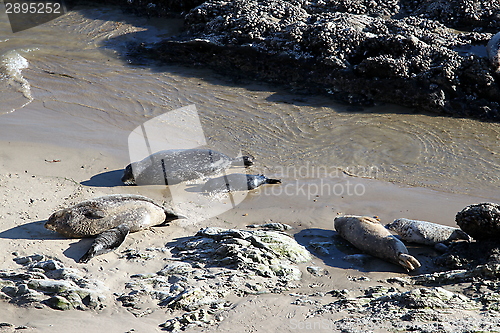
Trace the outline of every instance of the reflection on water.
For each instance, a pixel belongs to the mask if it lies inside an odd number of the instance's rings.
[[[130,42],[151,40],[177,33],[180,21],[163,21],[163,26],[153,26],[144,18],[124,16],[118,9],[86,9],[72,12],[42,26],[12,35],[4,17],[0,17],[0,56],[11,58],[16,65],[11,73],[3,66],[1,79],[0,139],[7,140],[23,132],[32,140],[54,140],[53,136],[43,135],[49,126],[61,144],[70,145],[84,142],[87,146],[120,151],[127,157],[126,139],[129,132],[147,120],[180,107],[196,104],[207,140],[212,147],[233,155],[240,150],[246,154],[252,154],[258,162],[255,171],[290,178],[317,178],[316,170],[343,170],[350,174],[405,184],[430,187],[444,191],[469,193],[494,199],[500,182],[500,161],[498,145],[500,134],[498,124],[413,113],[407,109],[390,105],[379,106],[354,113],[324,97],[296,95],[258,84],[233,85],[208,71],[172,66],[165,67],[129,65],[124,55]],[[13,107],[2,102],[12,98],[17,104],[17,111],[6,115]],[[12,79],[7,86],[6,76]],[[25,105],[31,97],[34,102]]]

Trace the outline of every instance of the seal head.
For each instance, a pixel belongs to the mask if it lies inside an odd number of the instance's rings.
[[[208,180],[202,188],[202,191],[215,193],[222,192],[241,191],[252,190],[264,184],[280,184],[282,180],[276,179],[270,179],[263,175],[254,175],[248,174],[236,173],[232,174],[226,175]]]

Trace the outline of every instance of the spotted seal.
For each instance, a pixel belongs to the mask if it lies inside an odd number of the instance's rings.
[[[173,185],[182,182],[210,176],[217,174],[235,164],[250,166],[254,163],[252,156],[243,156],[239,158],[231,158],[224,154],[210,149],[199,149],[182,149],[166,150],[160,151],[149,156],[140,161],[127,165],[121,179],[124,184],[129,185]]]
[[[256,175],[236,173],[232,174],[226,175],[208,180],[202,188],[202,191],[207,192],[223,192],[238,191],[251,190],[256,188],[264,184],[280,184],[282,180],[276,179],[270,179],[263,175]]]
[[[78,238],[97,236],[91,247],[78,261],[82,263],[88,262],[92,257],[109,252],[117,248],[122,244],[129,232],[134,232],[184,217],[157,204],[152,200],[144,196],[125,194],[118,194],[99,197],[81,202],[71,207],[54,212],[45,223],[45,228],[55,231],[67,237]]]
[[[349,215],[336,217],[334,221],[334,227],[340,236],[348,241],[357,248],[369,254],[396,264],[400,265],[408,270],[413,270],[421,266],[418,260],[409,254],[405,245],[385,228],[379,221],[374,218],[365,216],[356,216]]]
[[[427,245],[435,245],[439,243],[448,243],[454,240],[465,240],[469,242],[471,241],[471,237],[463,231],[461,229],[424,221],[412,220],[404,218],[400,218],[395,220],[385,226],[387,229],[392,231],[399,235],[401,239],[405,241]]]
[[[500,72],[500,32],[496,34],[489,40],[489,41],[486,48],[489,60],[492,66],[494,66],[497,72]]]

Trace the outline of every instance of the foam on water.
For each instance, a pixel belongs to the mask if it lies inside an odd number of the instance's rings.
[[[24,107],[33,101],[30,83],[22,76],[22,70],[28,68],[29,64],[28,60],[15,50],[10,50],[0,56],[0,99],[2,102],[2,106],[1,113],[9,113]]]

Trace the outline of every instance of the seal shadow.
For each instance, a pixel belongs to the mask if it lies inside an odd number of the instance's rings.
[[[85,253],[86,253],[95,239],[96,238],[84,238],[74,241],[76,242],[71,243],[67,249],[63,251],[63,254],[68,258],[73,259],[77,264],[79,260]]]
[[[121,182],[121,178],[123,174],[123,169],[114,170],[105,172],[92,176],[89,180],[83,181],[79,184],[86,186],[99,187],[110,187],[121,186],[125,185]]]
[[[188,192],[193,193],[208,194],[200,189],[203,187],[204,183],[202,184],[190,184],[186,185],[185,191]]]
[[[9,239],[17,239],[38,240],[42,240],[61,239],[64,237],[56,233],[45,228],[44,225],[47,220],[40,220],[13,227],[13,228],[0,232],[0,238]]]
[[[32,222],[17,226],[7,230],[0,232],[0,238],[6,239],[19,240],[23,239],[26,240],[64,240],[69,238],[47,229],[43,226],[47,220],[40,220],[38,221]],[[94,240],[94,238],[82,238],[70,244],[68,249],[67,249],[62,253],[67,257],[73,259],[77,262],[82,255],[90,248],[91,244]]]
[[[193,239],[193,236],[183,236],[185,237],[181,237],[175,238],[165,244],[165,247],[173,249],[171,251],[172,254],[176,254],[180,251],[177,249],[176,250],[176,246]]]
[[[383,272],[406,273],[412,275],[416,275],[435,271],[432,266],[430,257],[435,251],[418,246],[409,246],[406,244],[410,254],[415,257],[421,262],[422,266],[414,271],[408,273],[403,267],[383,260],[367,254],[355,247],[347,241],[340,237],[337,232],[333,230],[314,228],[309,228],[301,231],[294,235],[295,240],[311,252],[314,256],[323,261],[325,265],[345,269],[353,269],[362,272]]]

